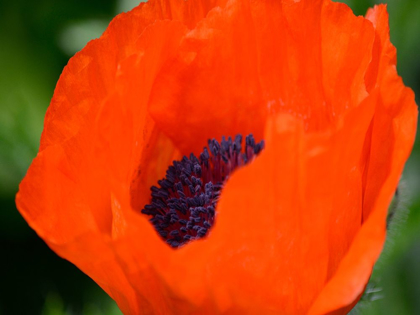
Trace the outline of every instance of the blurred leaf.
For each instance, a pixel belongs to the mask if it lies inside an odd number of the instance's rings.
[[[140,3],[143,2],[147,2],[147,0],[120,0],[118,1],[117,2],[117,8],[116,13],[126,12],[129,11],[135,7]]]
[[[18,183],[24,175],[32,159],[36,154],[43,123],[43,117],[51,94],[50,85],[48,81],[48,70],[41,68],[38,63],[31,63],[27,57],[30,51],[26,50],[24,45],[18,45],[5,39],[1,42],[6,45],[9,50],[0,50],[0,68],[4,75],[0,76],[0,122],[0,195],[9,195],[16,192]]]
[[[387,0],[390,19],[390,25],[391,41],[397,48],[397,57],[398,61],[397,65],[398,71],[404,80],[405,84],[417,91],[416,99],[419,100],[420,82],[420,65],[418,52],[420,51],[420,38],[419,34],[420,26],[420,1],[414,0],[408,0],[404,1],[398,0]]]
[[[351,7],[355,15],[363,15],[363,17],[366,13],[368,8],[373,7],[373,6],[375,3],[375,1],[371,0],[362,0],[364,1],[356,0],[341,0],[343,1],[333,0],[336,2],[341,2],[345,3]]]
[[[59,42],[60,46],[65,53],[71,56],[82,49],[90,40],[97,38],[104,32],[110,21],[104,20],[86,20],[72,23],[63,30],[59,38]]]
[[[64,307],[63,302],[61,298],[58,294],[50,292],[47,297],[45,301],[44,309],[42,311],[42,315],[64,315],[68,314],[64,311]]]
[[[85,305],[83,312],[84,315],[122,315],[122,313],[119,309],[115,302],[111,300],[108,301],[108,303],[103,303],[105,304],[104,308],[99,306],[97,300],[92,302]]]

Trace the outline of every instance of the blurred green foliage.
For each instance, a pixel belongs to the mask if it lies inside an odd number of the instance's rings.
[[[20,0],[8,1],[0,0],[0,184],[0,233],[2,284],[0,288],[0,314],[32,314],[55,315],[85,314],[90,315],[103,314],[108,315],[120,313],[114,302],[90,279],[71,264],[55,255],[36,235],[18,214],[14,204],[14,197],[19,183],[37,152],[44,114],[59,76],[69,57],[79,50],[91,39],[98,37],[117,13],[131,9],[140,1],[129,0],[99,0],[81,1],[48,0],[28,1]],[[372,278],[372,290],[353,312],[359,314],[420,314],[420,220],[420,150],[417,142],[405,171],[400,209],[391,227],[385,250],[375,268]],[[390,16],[391,38],[398,50],[398,70],[405,83],[416,91],[417,104],[420,96],[420,63],[417,58],[420,47],[420,0],[388,0],[388,8]],[[378,2],[370,0],[346,0],[357,15],[364,15],[367,9]]]

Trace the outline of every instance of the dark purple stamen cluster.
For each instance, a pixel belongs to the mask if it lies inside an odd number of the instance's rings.
[[[152,201],[140,212],[153,216],[150,220],[159,234],[171,246],[176,248],[192,240],[204,237],[215,221],[215,208],[224,182],[235,169],[248,163],[264,148],[264,141],[256,143],[251,133],[246,137],[244,153],[242,150],[242,135],[237,135],[234,140],[230,137],[226,140],[224,136],[220,144],[216,139],[208,140],[208,150],[206,146],[198,159],[192,152],[189,158],[185,156],[181,161],[174,161],[166,172],[166,177],[158,182],[160,188],[152,185],[151,189]]]

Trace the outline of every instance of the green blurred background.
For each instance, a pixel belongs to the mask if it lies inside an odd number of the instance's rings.
[[[39,0],[35,1],[19,0],[10,1],[0,0],[0,223],[1,269],[0,292],[0,314],[42,314],[46,315],[97,314],[121,314],[113,301],[90,279],[70,263],[58,257],[36,235],[21,217],[15,208],[14,199],[19,183],[37,152],[45,112],[60,74],[68,59],[91,39],[98,37],[105,29],[112,17],[137,5],[139,1],[127,0]],[[353,313],[360,314],[420,314],[420,143],[416,143],[413,153],[406,167],[402,185],[402,196],[398,204],[398,212],[392,224],[385,250],[375,268],[369,291]],[[391,0],[387,1],[389,9],[392,41],[398,49],[398,69],[406,84],[414,89],[419,103],[420,85],[420,0]],[[358,15],[362,15],[377,2],[369,0],[346,1]]]

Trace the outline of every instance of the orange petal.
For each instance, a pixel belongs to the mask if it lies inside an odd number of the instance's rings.
[[[302,1],[298,2],[282,1],[261,1],[249,3],[245,1],[230,1],[224,9],[215,8],[184,40],[176,57],[163,67],[155,83],[149,104],[151,113],[160,129],[164,131],[184,153],[199,152],[207,139],[224,135],[245,134],[252,132],[257,138],[262,138],[266,114],[271,111],[282,111],[291,113],[305,120],[305,128],[320,130],[334,121],[349,108],[356,106],[366,95],[364,78],[370,61],[374,35],[372,25],[362,17],[355,17],[347,6],[327,1]]]
[[[214,7],[223,4],[224,0],[200,0],[194,1],[172,0],[151,0],[146,3],[142,3],[129,13],[120,14],[112,21],[100,40],[92,41],[80,52],[75,55],[64,69],[56,88],[55,94],[47,112],[40,150],[51,144],[57,144],[75,134],[81,125],[85,113],[92,107],[97,108],[104,99],[114,91],[117,71],[121,62],[131,56],[140,55],[142,42],[139,38],[145,28],[159,20],[177,20],[192,28]],[[142,93],[142,97],[148,97],[148,93]],[[152,80],[154,76],[146,78]]]
[[[103,287],[126,313],[258,313],[321,313],[344,310],[355,302],[362,291],[383,243],[386,210],[413,141],[417,114],[411,90],[404,88],[395,71],[386,29],[386,17],[381,6],[368,14],[374,25],[360,17],[356,18],[346,6],[328,1],[231,1],[227,4],[202,1],[163,1],[153,1],[115,19],[101,39],[92,42],[71,60],[62,74],[46,117],[40,152],[22,182],[16,201],[23,216],[58,254],[74,263]],[[143,206],[149,198],[149,186],[159,178],[179,148],[184,153],[199,150],[208,138],[231,134],[253,132],[256,138],[267,140],[266,150],[251,165],[236,172],[229,180],[221,196],[216,224],[207,238],[174,251],[161,241],[146,218],[133,211]],[[175,19],[180,21],[156,21],[160,19]]]
[[[258,51],[260,80],[265,97],[271,108],[290,113],[305,120],[305,129],[320,130],[336,121],[339,116],[358,104],[366,95],[363,79],[371,57],[370,53],[374,37],[373,29],[369,22],[360,17],[355,17],[349,7],[343,4],[329,1],[313,1],[263,1],[252,11],[255,25]]]
[[[250,9],[248,3],[243,1],[231,1],[224,9],[216,8],[187,35],[180,48],[177,56],[162,68],[154,86],[150,101],[150,112],[160,129],[164,131],[184,153],[199,152],[209,138],[219,138],[223,135],[247,134],[251,132],[258,138],[262,138],[266,109],[266,105],[261,102],[262,92],[258,80],[258,73],[256,65],[257,56],[255,47],[254,28],[251,22]]]
[[[125,234],[127,219],[131,212],[129,191],[132,179],[136,179],[137,199],[132,203],[143,202],[149,195],[149,181],[157,181],[177,150],[155,126],[147,113],[147,102],[152,83],[161,64],[175,51],[187,29],[180,23],[168,21],[156,22],[145,29],[137,24],[139,10],[135,10],[131,15],[122,15],[115,19],[108,30],[100,39],[93,41],[70,61],[60,79],[47,115],[39,153],[21,184],[16,199],[18,208],[27,221],[58,255],[71,261],[90,276],[110,294],[125,312],[138,312],[138,306],[144,304],[144,298],[135,292],[126,277],[127,270],[119,262],[113,251],[113,239],[117,239]],[[140,229],[144,226],[146,233],[164,246],[147,220],[143,216],[136,227]],[[166,143],[164,150],[157,151],[156,143]],[[157,164],[152,157],[160,154],[160,160]],[[123,31],[126,37],[118,35]]]
[[[336,273],[318,297],[311,310],[310,314],[322,314],[351,304],[362,293],[367,282],[374,264],[380,254],[385,238],[385,226],[387,210],[398,183],[404,164],[408,157],[414,141],[418,113],[414,100],[413,92],[404,86],[395,69],[395,49],[389,41],[388,17],[385,6],[378,6],[369,11],[367,17],[374,23],[377,39],[374,44],[381,45],[373,50],[379,54],[373,60],[379,68],[371,72],[369,80],[375,80],[371,84],[373,90],[367,101],[373,102],[375,106],[375,112],[371,127],[367,160],[367,165],[364,176],[363,217],[364,223],[361,230],[356,236],[348,252],[340,264]],[[377,78],[371,73],[377,73]]]
[[[281,115],[269,121],[266,133],[267,147],[260,157],[247,167],[236,172],[229,180],[219,200],[217,222],[207,238],[190,244],[176,251],[159,252],[152,249],[147,249],[147,255],[164,283],[168,286],[165,301],[174,312],[195,311],[200,313],[229,312],[263,312],[268,314],[281,312],[297,314],[305,312],[310,306],[317,293],[321,291],[330,271],[330,261],[334,255],[341,257],[346,251],[353,236],[359,230],[361,219],[362,186],[361,181],[362,175],[359,169],[365,134],[373,113],[373,107],[368,105],[354,111],[338,130],[312,135],[305,134],[302,122],[289,116]],[[135,231],[125,242],[134,257],[141,254],[147,246]],[[130,275],[135,279],[142,278],[142,269]],[[137,282],[137,291],[142,290],[143,285]],[[337,244],[336,237],[345,241]],[[135,270],[137,265],[132,261],[131,266]],[[122,259],[130,261],[121,254]]]
[[[380,188],[393,168],[395,163],[394,159],[405,161],[408,154],[411,150],[417,123],[417,107],[414,101],[414,95],[411,89],[405,87],[396,70],[396,51],[394,46],[390,43],[389,34],[388,15],[385,5],[376,6],[368,11],[367,17],[375,25],[376,37],[375,43],[377,47],[378,54],[377,61],[378,67],[376,81],[374,86],[377,90],[377,107],[373,124],[370,155],[370,165],[366,175],[366,192],[364,208],[364,220],[368,217],[373,208],[374,198],[378,195]],[[399,152],[399,155],[389,159],[389,152]]]

